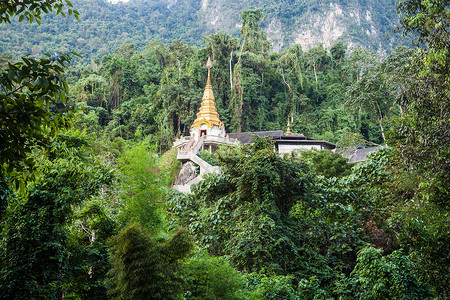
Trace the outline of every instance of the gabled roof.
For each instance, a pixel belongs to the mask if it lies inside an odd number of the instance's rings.
[[[274,142],[277,148],[279,144],[294,144],[299,145],[303,144],[312,145],[322,145],[328,149],[334,149],[335,145],[327,141],[317,140],[307,137],[302,134],[295,134],[287,136],[283,134],[283,130],[278,130],[276,131],[266,131],[254,132],[232,133],[228,134],[229,138],[237,140],[244,144],[251,142],[255,136],[264,137],[271,137]]]
[[[385,146],[375,146],[377,147],[362,148],[358,148],[350,150],[342,154],[342,156],[349,159],[348,163],[353,163],[362,162],[367,160],[367,154],[368,154],[377,150]]]
[[[274,137],[273,139],[276,144],[318,144],[325,145],[330,149],[334,149],[335,145],[334,144],[327,141],[320,140],[316,140],[305,136],[303,135],[293,135],[289,136],[284,136]]]
[[[252,141],[255,135],[261,137],[270,137],[274,138],[283,136],[283,132],[282,130],[278,130],[276,131],[270,131],[252,132],[234,133],[230,133],[228,134],[229,138],[236,139],[242,143],[244,144],[248,143]]]

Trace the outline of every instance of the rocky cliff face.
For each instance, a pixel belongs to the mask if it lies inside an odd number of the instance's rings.
[[[240,27],[240,13],[245,9],[261,8],[265,15],[265,19],[262,25],[263,29],[268,33],[268,37],[275,51],[279,51],[295,44],[300,44],[304,51],[321,43],[327,48],[331,47],[338,39],[342,40],[350,46],[361,45],[377,51],[384,52],[399,43],[399,38],[392,33],[394,26],[397,22],[397,17],[394,10],[395,1],[389,0],[368,0],[364,1],[346,0],[325,1],[319,0],[308,1],[304,0],[276,1],[253,0],[249,1],[241,0],[201,0],[201,9],[198,16],[208,31],[212,32],[219,30],[234,34],[238,34]]]

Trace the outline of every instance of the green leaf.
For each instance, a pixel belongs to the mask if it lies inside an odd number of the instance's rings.
[[[14,77],[15,75],[15,72],[12,70],[11,69],[8,73],[8,77],[11,81]]]
[[[79,57],[82,58],[82,55],[81,55],[74,51],[71,51],[72,55],[73,53],[74,55]]]
[[[39,85],[45,88],[46,87],[48,87],[48,80],[45,78],[42,77],[38,79],[38,81]]]

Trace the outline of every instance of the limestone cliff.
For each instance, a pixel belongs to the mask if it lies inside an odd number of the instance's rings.
[[[384,52],[399,43],[399,37],[393,34],[394,25],[398,22],[394,9],[395,0],[368,0],[364,1],[344,0],[325,1],[317,0],[309,1],[305,0],[275,1],[253,0],[249,1],[235,0],[201,0],[201,9],[198,16],[208,31],[213,32],[217,30],[238,34],[240,27],[240,20],[239,16],[242,10],[247,9],[260,8],[265,14],[265,19],[262,26],[267,33],[274,50],[278,51],[294,44],[300,44],[304,51],[320,43],[329,48],[339,39],[345,41],[349,46],[360,45],[379,51]]]

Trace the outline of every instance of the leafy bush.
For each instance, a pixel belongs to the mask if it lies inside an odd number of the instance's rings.
[[[241,294],[245,281],[244,276],[230,266],[229,262],[225,258],[217,257],[212,257],[204,253],[200,253],[188,260],[185,273],[187,282],[187,291],[184,296],[188,299],[244,299]]]
[[[252,273],[246,276],[247,282],[247,288],[250,293],[247,299],[268,299],[266,300],[275,299],[273,300],[280,299],[292,300],[299,299],[299,295],[297,290],[293,284],[293,276],[267,276],[262,274]]]
[[[356,296],[362,299],[429,299],[431,294],[427,287],[417,281],[412,271],[411,261],[398,250],[387,256],[382,256],[382,250],[371,247],[366,247],[358,252],[357,264],[352,274],[353,278],[356,283]]]
[[[89,257],[79,255],[73,251],[75,247],[80,251],[90,252],[91,245],[86,246],[83,242],[75,245],[67,227],[72,222],[75,208],[80,206],[98,193],[102,187],[109,185],[113,178],[111,170],[95,159],[89,146],[89,141],[85,134],[76,131],[60,133],[54,138],[49,152],[35,151],[28,157],[36,167],[36,172],[39,176],[39,180],[27,182],[26,190],[16,190],[7,194],[8,206],[2,220],[0,242],[0,298],[7,299],[60,298],[63,293],[72,290],[72,285],[96,288],[98,276],[104,276],[104,272],[91,265],[96,272],[94,278],[85,279],[87,274],[83,274],[84,278],[74,284],[74,278],[79,275],[79,270],[89,264]],[[98,259],[99,264],[105,262]]]
[[[200,151],[198,155],[200,158],[204,160],[211,165],[216,166],[220,165],[217,159],[217,155],[214,153],[210,153],[209,151],[203,150],[205,151]]]
[[[310,163],[312,167],[313,171],[319,175],[322,175],[328,178],[331,177],[341,177],[349,175],[354,164],[348,164],[348,159],[344,158],[338,153],[334,153],[328,150],[317,150],[313,149],[308,151],[300,151],[300,157],[301,159]]]

